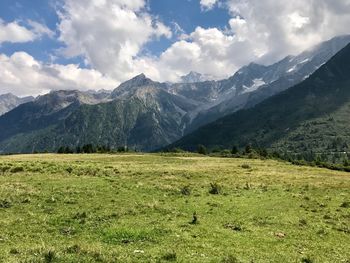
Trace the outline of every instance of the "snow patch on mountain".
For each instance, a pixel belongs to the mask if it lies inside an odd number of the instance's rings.
[[[261,78],[259,79],[255,79],[253,80],[253,84],[249,87],[245,86],[245,85],[243,86],[244,90],[242,93],[244,94],[245,93],[249,93],[255,91],[262,86],[266,84],[266,82]]]

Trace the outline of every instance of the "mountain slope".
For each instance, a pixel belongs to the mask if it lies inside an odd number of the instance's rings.
[[[220,82],[220,93],[222,98],[216,101],[209,107],[199,112],[188,128],[187,132],[193,131],[199,127],[242,109],[250,108],[266,99],[287,89],[301,82],[317,70],[322,65],[330,59],[350,42],[350,36],[346,35],[333,38],[318,45],[313,48],[302,53],[297,56],[289,56],[282,60],[274,64],[268,66],[264,66],[253,63],[241,69],[230,78]]]
[[[170,95],[162,90],[151,87],[143,87],[142,90],[138,90],[127,98],[120,98],[108,103],[91,106],[86,105],[81,107],[64,121],[56,130],[58,135],[64,134],[58,138],[62,138],[61,144],[74,146],[81,145],[88,143],[108,145],[112,147],[122,146],[126,145],[139,150],[149,151],[172,142],[182,136],[182,119],[185,113],[191,109],[193,105],[174,95]]]
[[[72,90],[66,91],[54,91],[48,94],[37,97],[34,101],[22,104],[13,110],[0,117],[0,125],[1,129],[0,138],[0,142],[18,134],[29,133],[51,126],[64,119],[77,109],[81,104],[96,104],[101,102],[97,94],[95,95]]]
[[[10,93],[6,94],[0,95],[0,116],[10,111],[15,108],[24,103],[30,102],[30,101],[34,100],[34,97],[29,96],[29,97],[20,98]]]
[[[312,150],[324,152],[337,152],[340,146],[342,151],[349,151],[350,139],[350,63],[350,46],[349,44],[329,61],[303,82],[265,101],[250,109],[242,110],[201,128],[170,146],[193,150],[199,144],[203,144],[211,148],[218,147],[229,148],[235,145],[242,147],[250,143],[256,146],[277,149],[286,149],[293,152]]]
[[[186,113],[198,106],[191,101],[167,92],[162,88],[163,84],[151,81],[144,76],[140,75],[122,85],[112,92],[108,100],[103,103],[94,100],[93,95],[78,93],[69,100],[66,95],[62,101],[56,92],[54,98],[45,97],[40,100],[47,103],[42,105],[38,100],[33,103],[23,105],[0,118],[0,127],[11,127],[4,134],[0,135],[0,149],[5,152],[27,152],[48,150],[53,152],[62,145],[74,147],[91,143],[97,145],[108,145],[112,147],[127,146],[141,150],[152,150],[168,144],[180,138],[183,134],[184,118]],[[15,123],[19,121],[19,126]]]

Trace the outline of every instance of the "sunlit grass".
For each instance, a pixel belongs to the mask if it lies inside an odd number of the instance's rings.
[[[193,155],[186,156],[176,155],[49,155],[0,156],[0,262],[165,262],[169,261],[186,262],[303,262],[347,262],[350,258],[350,209],[348,204],[350,200],[350,174],[311,167],[300,167],[277,161],[244,159],[212,158]],[[193,223],[194,214],[197,220]]]

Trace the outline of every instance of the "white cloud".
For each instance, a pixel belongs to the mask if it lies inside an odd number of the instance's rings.
[[[59,17],[57,32],[58,38],[65,46],[56,55],[62,55],[69,58],[80,56],[91,69],[82,69],[75,65],[44,64],[25,53],[16,53],[9,57],[4,55],[0,55],[0,93],[14,91],[18,94],[36,94],[45,90],[65,88],[88,89],[113,88],[119,83],[141,73],[159,81],[176,81],[182,75],[195,71],[214,76],[218,79],[230,76],[239,68],[253,61],[264,63],[272,63],[287,55],[298,53],[320,42],[341,34],[349,34],[350,14],[350,0],[295,0],[291,1],[269,0],[200,0],[202,7],[208,10],[217,4],[225,2],[231,16],[225,29],[197,27],[192,33],[187,33],[175,22],[169,22],[173,30],[151,15],[144,0],[62,0],[64,4],[58,13]],[[44,25],[29,20],[25,27],[17,21],[7,24],[0,20],[0,43],[5,41],[18,42],[32,41],[43,35],[54,37],[54,33]],[[177,40],[158,56],[153,56],[144,52],[147,44],[162,37],[171,38],[173,34]]]
[[[234,64],[234,60],[227,55],[231,45],[236,41],[232,35],[226,35],[221,31],[215,28],[204,29],[198,26],[195,31],[191,33],[187,40],[182,40],[175,43],[162,54],[159,60],[159,67],[162,72],[165,68],[169,72],[171,72],[171,79],[178,77],[192,70],[207,74],[210,74],[218,77],[222,77],[232,73],[235,68]],[[160,73],[161,76],[166,76],[166,73]]]
[[[200,0],[200,3],[202,10],[209,10],[213,8],[218,1],[219,0]]]
[[[216,28],[211,28],[205,29],[201,27],[197,27],[192,33],[185,38],[174,43],[157,58],[140,58],[134,61],[137,63],[142,59],[144,67],[144,71],[146,75],[156,80],[165,81],[178,81],[179,77],[186,74],[191,71],[194,71],[213,76],[217,79],[224,78],[231,75],[240,67],[256,59],[261,52],[260,50],[242,40],[231,32],[226,33]],[[235,21],[239,24],[244,24],[243,22]],[[234,26],[234,20],[231,25]]]
[[[137,74],[141,73],[138,65],[141,63],[137,57],[146,43],[162,36],[170,38],[172,34],[171,30],[162,23],[147,13],[144,9],[145,4],[144,0],[83,0],[79,1],[71,0],[66,0],[62,11],[59,16],[60,18],[59,30],[60,34],[59,40],[63,42],[67,46],[60,51],[67,57],[81,56],[85,58],[87,64],[104,74],[106,74],[118,81],[123,81]]]
[[[42,37],[43,35],[47,35],[51,37],[53,36],[53,32],[44,25],[34,21],[30,20],[28,22],[29,28],[20,25],[18,21],[7,23],[0,19],[0,44],[4,42],[17,43],[21,43],[33,41],[37,39]]]
[[[350,0],[312,0],[308,1],[300,0],[295,0],[287,2],[276,0],[227,0],[226,4],[232,16],[228,23],[229,27],[225,30],[214,28],[206,29],[199,27],[186,38],[180,40],[168,48],[154,63],[159,73],[150,76],[163,80],[174,80],[180,75],[192,70],[211,75],[217,78],[222,78],[230,76],[239,68],[253,61],[261,63],[270,64],[290,54],[297,54],[321,42],[336,36],[350,33]]]
[[[271,0],[228,0],[228,7],[233,16],[238,15],[244,19],[245,23],[236,26],[235,31],[238,37],[258,49],[262,51],[265,55],[261,61],[266,63],[270,63],[279,59],[289,54],[296,54],[320,42],[342,34],[349,34],[350,14],[350,0],[312,0],[308,1],[302,0],[285,1]],[[232,19],[229,24],[234,28]]]
[[[22,26],[20,26],[17,22],[13,22],[6,24],[5,23],[5,22],[0,19],[0,43],[5,42],[18,43],[32,41],[35,39],[35,34],[26,28]]]
[[[36,60],[31,56],[24,52],[16,52],[11,57],[0,53],[0,94],[11,92],[12,93],[21,96],[42,94],[51,90],[66,89],[77,89],[81,90],[96,89],[113,89],[118,83],[95,70],[78,68],[78,65],[71,64],[67,65],[51,64],[44,64]]]
[[[52,31],[45,25],[29,19],[28,24],[32,29],[33,34],[34,33],[37,38],[39,38],[44,35],[46,35],[51,38],[53,38],[55,34],[53,31]]]

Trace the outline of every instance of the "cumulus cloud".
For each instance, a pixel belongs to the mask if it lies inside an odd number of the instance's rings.
[[[4,42],[17,43],[21,43],[33,41],[37,39],[42,37],[43,35],[47,35],[51,37],[53,36],[53,32],[44,25],[34,21],[30,20],[29,19],[28,24],[29,28],[20,25],[18,21],[7,23],[0,19],[0,44]]]
[[[22,26],[20,26],[17,22],[13,22],[6,24],[0,18],[0,43],[5,42],[18,43],[32,41],[35,39],[35,34],[26,28]]]
[[[267,0],[228,0],[227,6],[234,17],[240,17],[244,23],[237,24],[237,19],[230,20],[230,24],[237,36],[243,41],[262,51],[263,55],[261,62],[270,63],[289,54],[295,54],[309,48],[318,43],[326,40],[338,35],[350,33],[349,27],[350,21],[350,0],[312,0],[308,1],[300,0],[287,1]]]
[[[174,43],[157,58],[141,57],[134,61],[145,74],[153,79],[161,81],[178,81],[180,77],[191,71],[194,71],[211,76],[215,79],[221,79],[231,75],[240,67],[254,60],[261,55],[261,50],[244,41],[230,31],[234,30],[231,28],[225,32],[216,28],[207,28],[197,27],[194,32],[186,36],[182,39]],[[232,27],[243,24],[243,22],[237,19],[231,21]]]
[[[83,0],[79,1],[71,0],[65,0],[63,8],[59,15],[60,19],[59,28],[60,35],[59,40],[63,42],[66,46],[60,51],[64,56],[69,57],[81,56],[85,58],[86,63],[102,73],[110,76],[119,81],[126,80],[139,73],[143,68],[138,68],[141,63],[137,57],[146,43],[150,41],[164,36],[170,38],[172,34],[171,30],[144,10],[145,5],[145,1],[141,0]]]
[[[159,61],[160,77],[165,76],[174,80],[180,76],[185,74],[191,70],[215,76],[218,78],[224,77],[232,73],[237,67],[236,62],[240,60],[241,53],[237,53],[235,60],[230,54],[233,47],[235,45],[239,45],[239,43],[234,35],[228,35],[216,28],[205,29],[201,27],[197,27],[195,31],[189,35],[187,39],[176,42],[170,47],[160,56]]]
[[[0,54],[0,94],[11,92],[16,95],[22,96],[43,94],[52,90],[65,89],[77,89],[81,90],[96,89],[111,89],[115,87],[117,83],[113,80],[92,69],[82,69],[77,65],[71,64],[67,65],[51,64],[45,64],[36,60],[31,56],[24,52],[17,52],[10,56]]]
[[[200,0],[203,10],[208,10],[219,3],[226,6],[231,17],[224,29],[198,27],[192,32],[186,32],[174,21],[169,23],[172,29],[150,13],[144,0],[62,0],[63,5],[57,10],[59,19],[57,30],[57,38],[64,45],[56,55],[68,58],[81,57],[89,69],[83,69],[76,65],[45,64],[22,52],[13,54],[12,56],[0,55],[0,92],[14,92],[18,94],[36,94],[53,89],[89,89],[112,88],[118,84],[140,73],[144,73],[151,78],[158,81],[177,81],[181,75],[194,71],[213,76],[217,79],[228,77],[241,67],[253,61],[268,64],[272,63],[288,55],[298,53],[320,42],[342,34],[349,34],[350,14],[350,0],[295,0],[291,1],[267,0]],[[23,42],[32,41],[44,35],[55,37],[54,33],[44,25],[33,21],[27,21],[25,26],[18,22],[6,23],[0,20],[0,42]],[[157,57],[143,51],[146,45],[152,41],[156,41],[163,37],[175,39],[173,43]]]
[[[185,38],[171,45],[157,60],[158,76],[161,80],[174,80],[180,75],[192,70],[211,75],[220,78],[228,77],[241,67],[252,62],[271,64],[288,55],[297,54],[321,42],[342,34],[349,34],[350,14],[350,0],[312,0],[308,1],[296,0],[287,2],[275,0],[227,0],[226,5],[232,17],[228,22],[228,27],[224,30],[216,28],[203,28],[199,27]]]
[[[213,8],[218,1],[219,0],[200,0],[200,3],[202,10],[209,10]]]

